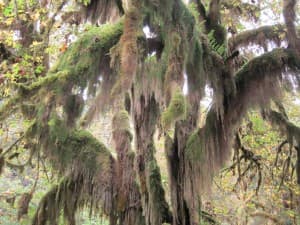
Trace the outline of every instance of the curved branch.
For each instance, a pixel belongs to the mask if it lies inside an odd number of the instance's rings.
[[[256,44],[260,45],[264,47],[266,46],[268,41],[272,41],[276,43],[278,47],[280,45],[281,37],[285,35],[286,33],[285,26],[281,24],[275,24],[277,25],[263,26],[262,26],[258,28],[244,31],[230,38],[229,37],[228,43],[229,49],[232,51],[240,47],[246,46],[250,44]]]
[[[235,131],[239,125],[246,112],[252,107],[259,105],[264,106],[269,103],[270,99],[278,97],[278,90],[280,90],[280,80],[283,79],[282,72],[286,71],[288,67],[294,70],[300,70],[300,60],[291,49],[277,49],[255,58],[247,63],[241,70],[237,72],[235,79],[236,91],[229,94],[223,104],[224,110],[224,114],[221,119],[215,104],[208,113],[206,122],[204,127],[199,129],[189,137],[186,147],[186,153],[187,167],[185,168],[190,180],[199,187],[198,193],[202,193],[205,190],[210,187],[214,173],[222,167],[230,155],[232,143]]]
[[[300,60],[297,56],[294,51],[290,49],[279,48],[264,54],[251,60],[246,64],[235,75],[236,93],[229,102],[227,108],[227,115],[228,124],[236,124],[243,117],[245,112],[251,107],[259,105],[264,106],[268,103],[270,99],[276,99],[280,94],[281,86],[280,88],[281,81],[283,81],[287,78],[281,74],[289,70],[296,71],[300,71]],[[234,110],[237,113],[232,116],[230,114],[230,110]],[[299,73],[295,73],[294,76],[299,79]]]
[[[0,154],[0,158],[3,157],[13,149],[24,137],[26,135],[23,135],[16,140],[5,150]]]

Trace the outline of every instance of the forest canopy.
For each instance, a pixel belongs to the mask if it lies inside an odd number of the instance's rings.
[[[110,225],[159,225],[166,224],[179,225],[218,224],[212,215],[205,211],[203,200],[212,190],[213,178],[227,167],[233,155],[232,169],[238,172],[239,181],[252,166],[241,173],[240,161],[251,162],[258,171],[256,195],[261,184],[261,161],[253,152],[245,147],[242,133],[245,120],[251,110],[258,110],[262,118],[286,140],[279,149],[286,145],[289,150],[288,158],[282,165],[286,175],[291,171],[297,189],[300,184],[300,127],[291,121],[285,108],[285,95],[299,95],[300,75],[300,13],[299,2],[295,0],[283,0],[279,1],[259,0],[244,1],[236,0],[61,0],[54,1],[41,0],[2,0],[0,7],[0,124],[7,124],[7,131],[14,131],[11,121],[16,118],[19,122],[20,135],[12,138],[12,143],[0,145],[0,175],[5,167],[21,170],[36,163],[38,170],[45,162],[60,180],[41,198],[31,222],[32,225],[56,225],[64,216],[64,224],[75,225],[78,209],[89,208],[92,215],[96,215],[107,219]],[[112,144],[104,143],[89,130],[90,125],[97,123],[97,118],[105,116],[110,111]],[[39,177],[39,171],[32,189],[20,197],[18,208],[18,220],[27,214]],[[163,185],[162,174],[156,155],[158,141],[163,142],[167,168],[168,188]],[[15,159],[20,154],[26,154],[28,160],[18,164]],[[269,215],[261,214],[277,224],[287,224]],[[202,103],[210,93],[210,106],[205,110]]]

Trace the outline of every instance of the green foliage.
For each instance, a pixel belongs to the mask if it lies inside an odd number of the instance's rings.
[[[226,45],[225,43],[221,44],[217,41],[214,35],[215,35],[215,30],[211,30],[208,34],[207,36],[209,41],[209,43],[212,49],[216,52],[221,56],[224,58],[226,57],[227,53]]]
[[[81,3],[86,6],[88,6],[91,2],[91,0],[77,0],[77,2]]]
[[[101,62],[109,51],[110,47],[114,45],[119,39],[123,29],[123,22],[119,21],[118,23],[114,24],[109,24],[98,27],[94,27],[87,31],[81,38],[68,48],[66,52],[62,56],[58,63],[50,73],[58,73],[62,71],[68,71],[67,73],[72,76],[71,80],[67,79],[66,78],[65,82],[72,82],[83,88],[86,87],[88,81],[94,78],[99,75],[99,70]]]

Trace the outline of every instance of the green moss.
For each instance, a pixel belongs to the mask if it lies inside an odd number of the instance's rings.
[[[122,110],[118,112],[114,115],[112,122],[112,126],[113,130],[130,130],[129,116],[127,112],[128,111]]]
[[[69,125],[73,125],[75,120],[76,119],[80,116],[83,110],[84,104],[83,106],[84,101],[81,95],[76,95],[72,94],[68,96],[67,96],[65,101],[64,104],[64,111],[66,112],[67,116],[67,124]]]
[[[55,115],[56,116],[52,116],[48,122],[49,133],[49,137],[52,142],[55,143],[61,143],[65,141],[67,139],[68,135],[68,129],[64,126],[64,122],[62,121]]]
[[[76,82],[80,86],[87,86],[87,80],[99,75],[100,63],[101,61],[109,51],[110,48],[117,43],[122,33],[123,29],[123,20],[122,20],[115,24],[109,24],[98,27],[94,27],[89,30],[73,44],[69,47],[56,66],[54,71],[60,71],[69,70],[72,75],[72,82]]]
[[[109,164],[110,154],[109,150],[100,142],[95,138],[88,132],[83,130],[71,130],[67,128],[66,124],[55,115],[53,115],[48,123],[48,129],[49,135],[46,148],[50,149],[47,153],[52,160],[53,164],[59,168],[60,170],[64,170],[71,167],[74,163],[78,162],[82,165],[78,165],[78,169],[85,169],[89,173],[94,173],[98,168],[102,168],[102,166],[106,166]]]
[[[152,218],[150,220],[154,221],[154,224],[161,224],[161,222],[170,216],[170,214],[167,202],[165,200],[164,195],[165,197],[165,192],[162,185],[161,179],[161,175],[160,170],[155,159],[152,160],[147,162],[147,173],[146,177],[147,181],[146,183],[147,185],[147,189],[149,193],[150,202],[152,203],[151,208],[151,212],[150,214]],[[166,217],[164,218],[160,218],[161,216]]]
[[[72,44],[60,58],[58,62],[50,72],[44,77],[33,83],[29,86],[23,85],[24,84],[19,85],[19,95],[24,96],[35,94],[38,89],[45,87],[54,90],[58,94],[64,94],[65,86],[72,84],[84,88],[87,86],[89,80],[93,80],[101,71],[100,65],[102,60],[109,53],[109,49],[117,43],[123,31],[123,20],[121,20],[114,24],[108,24],[98,27],[94,27],[84,33],[77,41]]]
[[[91,2],[91,0],[76,0],[77,2],[82,4],[86,6],[88,6]]]
[[[192,133],[188,139],[186,146],[186,157],[191,161],[199,161],[203,160],[203,144],[199,135],[199,130],[197,130],[193,133]]]
[[[181,119],[184,119],[186,115],[186,103],[185,98],[180,90],[176,90],[178,91],[175,91],[171,99],[170,103],[168,107],[162,114],[161,118],[162,126],[166,129],[168,129],[172,123],[173,123]]]
[[[237,88],[242,89],[247,87],[249,79],[256,80],[261,80],[261,77],[273,76],[275,72],[281,74],[281,72],[285,71],[287,66],[293,70],[300,69],[300,61],[293,51],[294,50],[288,49],[279,48],[264,54],[255,58],[244,65],[236,74],[236,84]],[[274,83],[278,80],[274,79]]]

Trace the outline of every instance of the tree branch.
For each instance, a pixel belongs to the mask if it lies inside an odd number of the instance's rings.
[[[242,47],[246,46],[250,44],[255,44],[260,45],[266,48],[267,44],[268,41],[272,41],[276,43],[278,47],[280,45],[281,37],[285,35],[286,33],[285,26],[281,24],[275,24],[277,25],[263,26],[262,26],[256,29],[247,30],[237,34],[228,39],[228,45],[231,52],[240,47]]]

